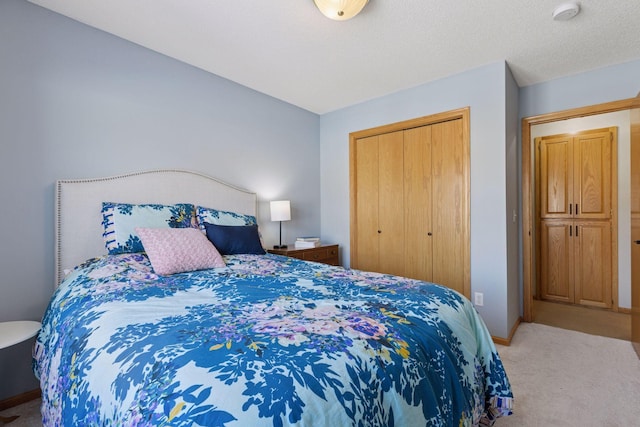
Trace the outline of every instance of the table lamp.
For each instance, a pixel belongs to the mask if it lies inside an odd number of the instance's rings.
[[[283,200],[279,201],[271,201],[270,204],[271,221],[280,221],[280,236],[279,245],[274,245],[274,249],[286,249],[288,245],[282,245],[282,221],[288,221],[291,219],[290,200]]]

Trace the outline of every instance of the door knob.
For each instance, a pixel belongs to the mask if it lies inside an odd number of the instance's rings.
[[[636,240],[635,242],[634,240],[634,243],[640,245],[640,240]]]

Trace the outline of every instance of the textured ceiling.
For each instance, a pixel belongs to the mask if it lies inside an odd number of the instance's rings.
[[[351,20],[340,22],[327,19],[316,9],[312,0],[29,0],[34,3],[76,20],[313,112],[321,114],[494,62],[506,59],[520,87],[605,66],[640,59],[640,0],[585,0],[580,2],[582,12],[570,22],[556,22],[551,17],[554,8],[564,2],[559,0],[370,0],[362,13]]]

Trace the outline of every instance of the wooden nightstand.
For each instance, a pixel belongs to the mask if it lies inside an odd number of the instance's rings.
[[[308,261],[313,261],[337,266],[340,265],[339,256],[339,245],[324,245],[313,248],[295,248],[294,244],[290,244],[287,249],[269,249],[268,252],[274,254],[282,255]]]

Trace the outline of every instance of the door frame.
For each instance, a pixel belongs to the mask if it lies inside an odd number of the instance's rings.
[[[531,127],[540,124],[613,112],[631,109],[638,102],[636,97],[622,100],[561,111],[523,118],[521,124],[522,140],[522,156],[521,160],[522,180],[521,184],[522,200],[522,245],[523,267],[523,321],[528,322],[533,322],[533,294],[535,263],[534,257],[535,251],[534,239],[535,205],[535,193],[534,182],[535,172],[533,162],[533,150],[534,142],[531,137]]]

